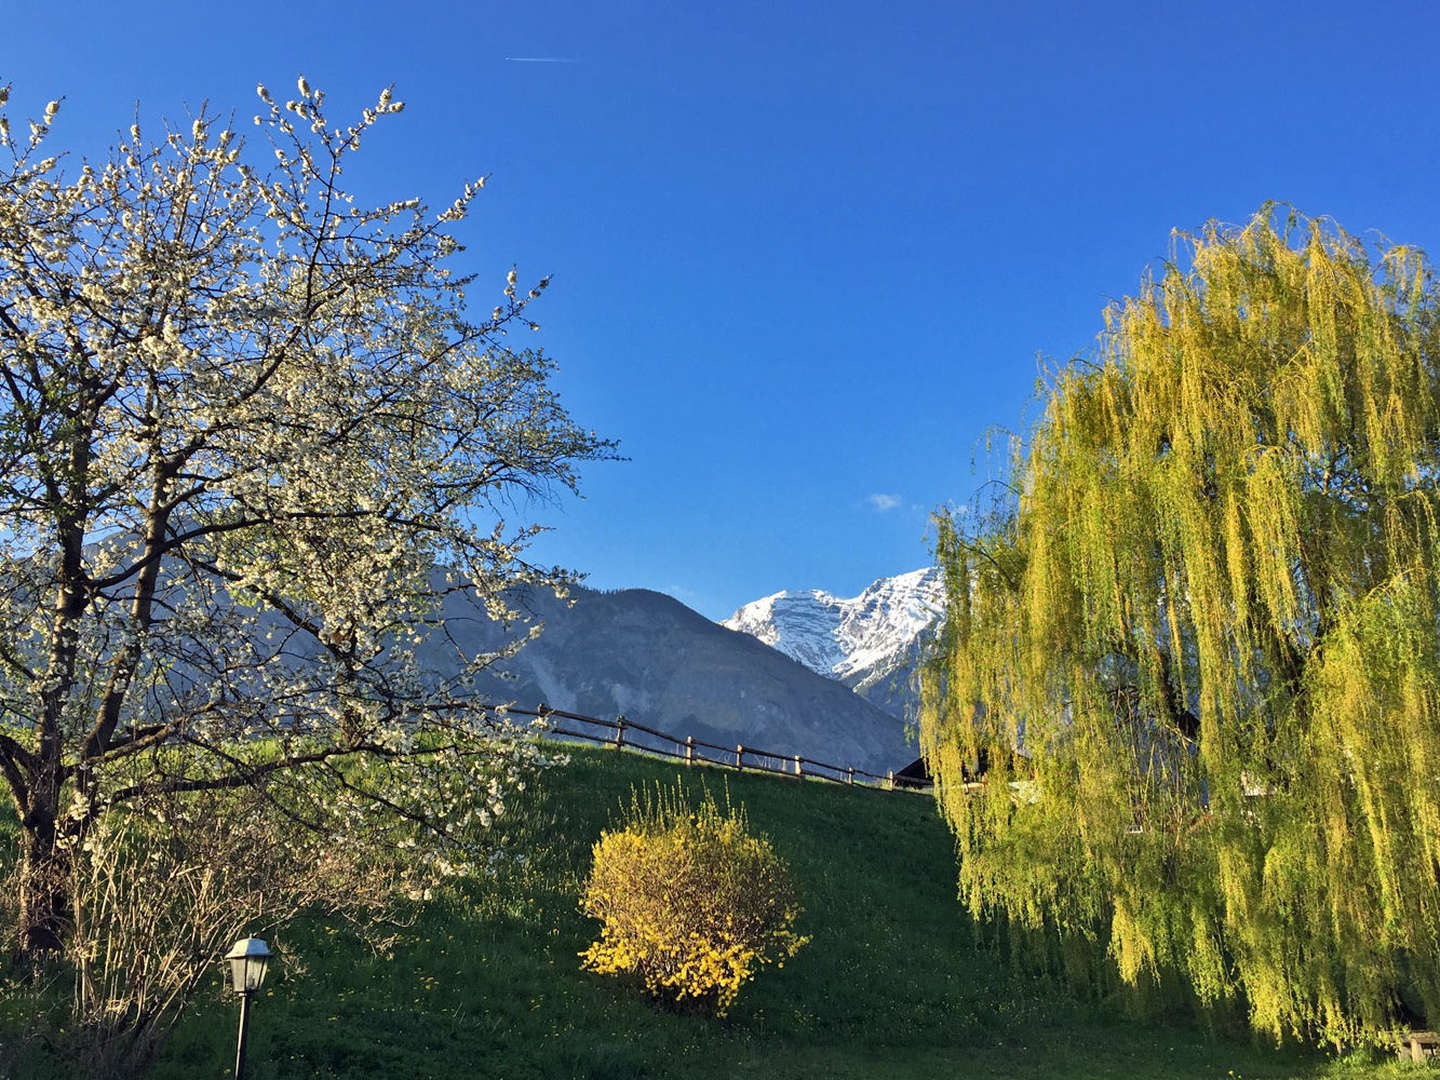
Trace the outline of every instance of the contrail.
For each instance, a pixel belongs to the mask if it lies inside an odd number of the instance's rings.
[[[558,57],[505,57],[504,60],[508,62],[573,64],[578,63],[577,59]]]

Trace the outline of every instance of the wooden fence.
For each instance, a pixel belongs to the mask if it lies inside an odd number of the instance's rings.
[[[688,767],[699,764],[770,773],[795,779],[813,779],[883,790],[922,792],[930,790],[930,781],[896,776],[894,770],[882,775],[853,767],[824,762],[801,755],[783,754],[740,744],[725,746],[688,736],[684,738],[629,720],[622,715],[611,721],[548,707],[542,704],[535,710],[513,707],[494,711],[539,718],[548,722],[550,735],[589,741],[615,748],[683,760]]]

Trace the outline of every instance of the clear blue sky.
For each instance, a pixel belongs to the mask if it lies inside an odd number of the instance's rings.
[[[620,439],[631,461],[590,467],[584,499],[531,510],[555,528],[535,554],[589,573],[591,585],[667,590],[713,618],[778,588],[822,587],[848,596],[876,578],[925,565],[928,512],[968,497],[978,482],[970,464],[987,427],[1021,424],[1042,357],[1066,357],[1092,346],[1106,301],[1134,291],[1143,268],[1167,255],[1171,228],[1245,219],[1269,198],[1440,253],[1440,8],[1431,0],[1370,3],[813,3],[272,3],[181,3],[10,5],[0,74],[19,113],[65,94],[56,142],[93,153],[133,115],[179,117],[202,101],[249,117],[257,79],[285,92],[301,72],[326,91],[336,117],[393,81],[408,110],[367,147],[361,185],[379,195],[447,202],[470,176],[492,177],[466,232],[468,265],[496,279],[517,261],[522,279],[555,276],[536,314],[565,399],[581,423]],[[506,57],[561,57],[569,63],[518,63]]]

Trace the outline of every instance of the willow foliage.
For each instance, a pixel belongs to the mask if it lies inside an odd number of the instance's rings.
[[[1178,971],[1203,1001],[1243,1000],[1258,1030],[1343,1043],[1371,1040],[1400,1023],[1440,1019],[1440,492],[1440,382],[1435,283],[1422,253],[1402,246],[1375,251],[1331,224],[1266,210],[1242,228],[1214,225],[1178,240],[1177,259],[1108,311],[1095,362],[1069,365],[1049,381],[1042,416],[1012,465],[1014,498],[1004,513],[978,526],[942,515],[937,552],[950,586],[945,636],[925,675],[922,743],[959,842],[961,893],[974,911],[1105,943],[1122,977],[1136,983]],[[984,785],[962,782],[983,760],[989,766]]]

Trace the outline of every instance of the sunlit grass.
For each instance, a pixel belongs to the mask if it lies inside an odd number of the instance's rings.
[[[1075,1005],[1046,978],[1017,973],[996,953],[977,947],[974,929],[955,900],[952,842],[928,798],[683,768],[616,753],[583,751],[523,799],[506,825],[526,859],[495,882],[428,906],[387,955],[368,954],[343,928],[316,922],[284,935],[289,961],[255,1012],[252,1067],[255,1078],[296,1076],[435,1077],[842,1077],[1027,1076],[1298,1077],[1379,1074],[1363,1060],[1338,1062],[1213,1036],[1187,1024],[1168,1026],[1127,1021],[1119,1009]],[[725,1021],[668,1009],[631,987],[580,971],[579,954],[594,939],[596,926],[577,911],[577,894],[595,841],[636,786],[677,778],[699,798],[701,784],[728,788],[790,865],[805,913],[800,929],[814,942],[782,970],[768,969],[740,998]],[[234,1010],[227,1002],[189,1019],[178,1032],[158,1076],[180,1080],[226,1059]]]
[[[523,860],[510,863],[499,878],[427,904],[382,954],[371,952],[342,925],[317,919],[292,927],[275,942],[283,954],[254,1009],[248,1077],[258,1080],[298,1077],[432,1078],[811,1077],[1070,1077],[1276,1078],[1418,1076],[1423,1070],[1265,1048],[1242,1036],[1208,1033],[1188,1022],[1131,1021],[1117,1002],[1077,1005],[1048,978],[1015,971],[1004,957],[976,943],[977,933],[956,901],[952,840],[926,797],[696,769],[605,751],[580,751],[514,804],[503,825]],[[596,936],[596,924],[579,914],[576,901],[593,844],[638,784],[671,783],[678,777],[698,802],[702,783],[745,804],[753,829],[766,833],[790,866],[804,914],[797,929],[814,940],[782,969],[767,969],[721,1021],[652,1002],[636,987],[580,971],[579,955]],[[219,969],[200,1006],[179,1026],[155,1075],[162,1080],[224,1075],[233,1059],[235,1003],[221,992]],[[0,1008],[35,1006],[14,998]]]

